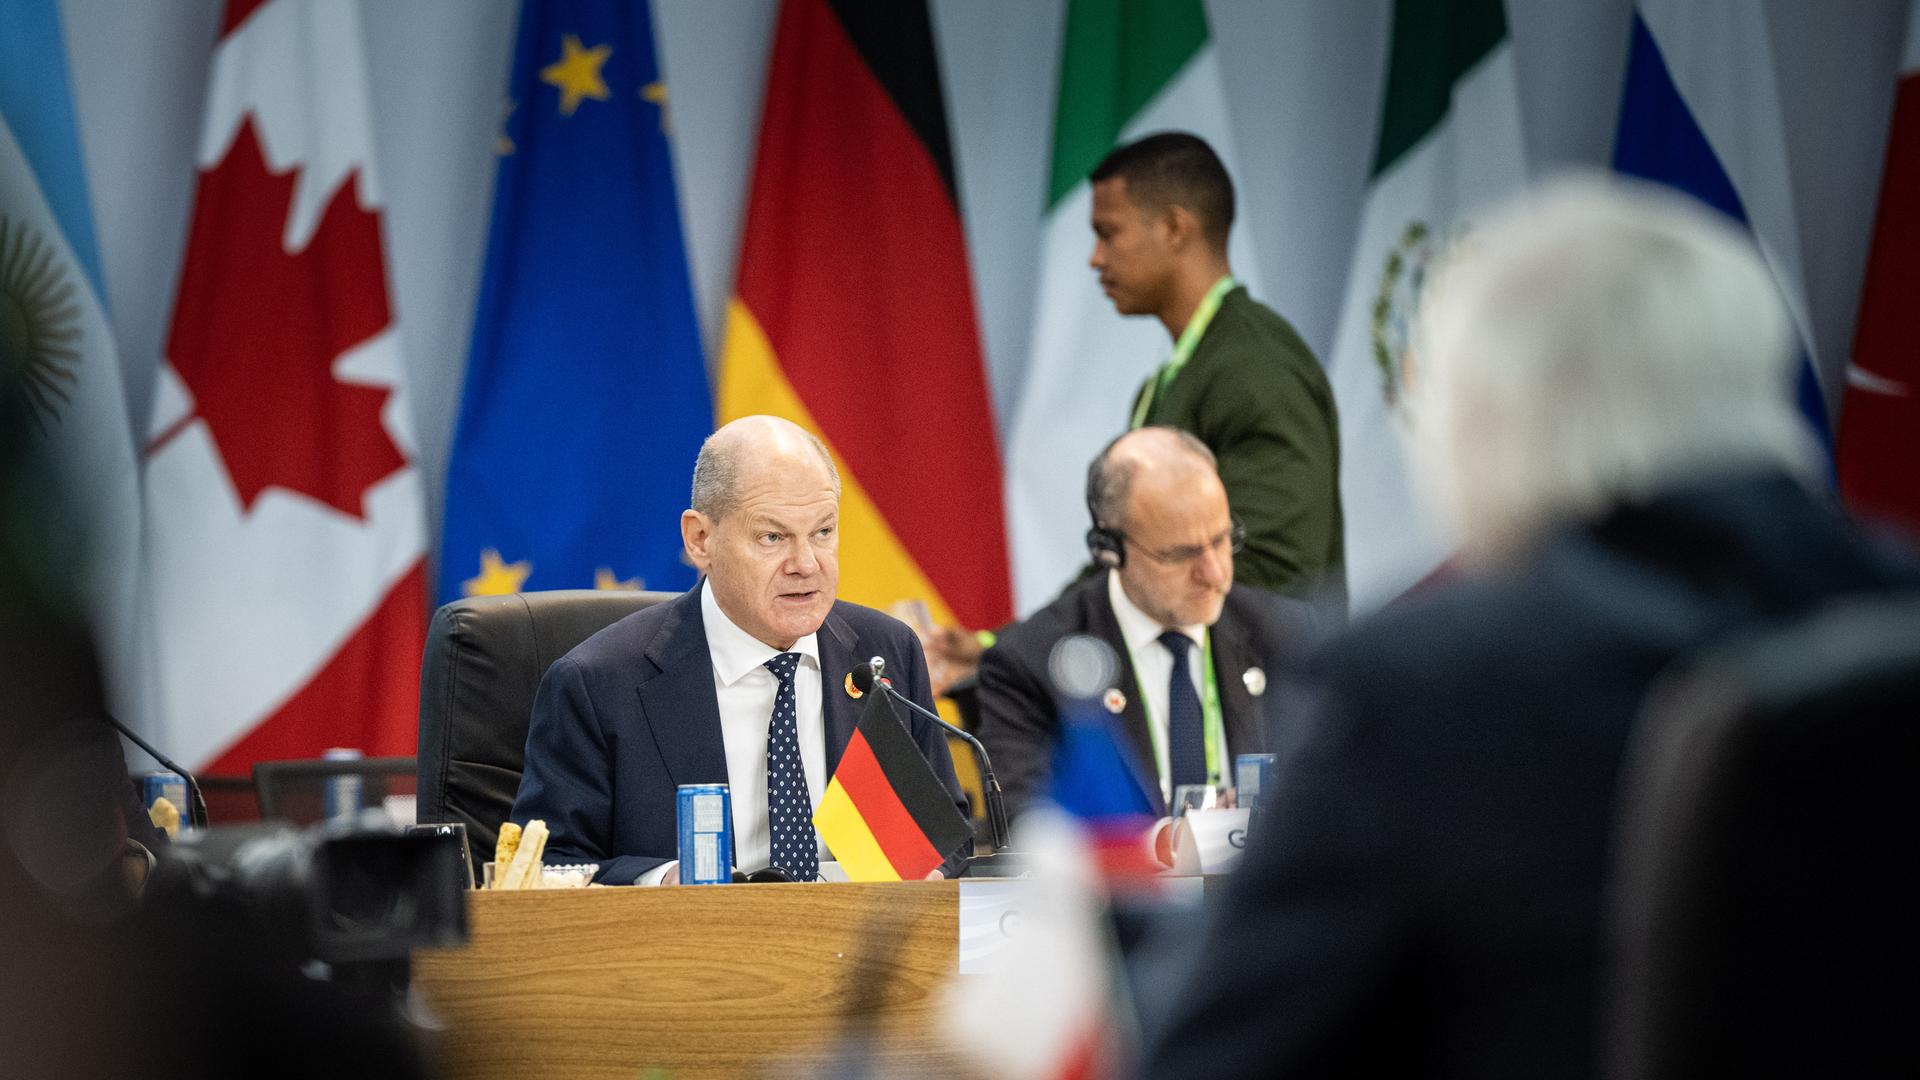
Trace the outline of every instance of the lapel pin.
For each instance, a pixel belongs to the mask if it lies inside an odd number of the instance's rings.
[[[850,671],[845,678],[844,683],[845,690],[849,697],[858,700],[863,697],[863,693],[856,685],[852,677],[852,673]],[[890,678],[884,676],[878,681],[889,688],[893,687]]]
[[[1117,715],[1124,710],[1126,703],[1126,696],[1118,688],[1111,688],[1106,691],[1103,701],[1104,707],[1111,713]]]
[[[1250,695],[1257,697],[1262,696],[1267,686],[1267,675],[1260,667],[1251,667],[1244,672],[1243,677],[1244,684]]]

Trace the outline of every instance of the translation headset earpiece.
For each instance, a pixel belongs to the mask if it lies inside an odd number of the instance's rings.
[[[1102,524],[1095,509],[1095,496],[1101,476],[1101,463],[1107,455],[1103,452],[1089,468],[1086,501],[1088,511],[1092,524],[1085,536],[1085,542],[1094,565],[1108,569],[1118,569],[1125,564],[1123,534]]]
[[[1126,562],[1122,535],[1116,531],[1108,529],[1096,523],[1086,533],[1086,544],[1093,562],[1103,568],[1118,569]]]

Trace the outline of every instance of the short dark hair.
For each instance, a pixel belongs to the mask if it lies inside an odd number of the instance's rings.
[[[1210,246],[1224,252],[1236,209],[1232,182],[1219,158],[1204,140],[1186,131],[1154,133],[1114,149],[1092,170],[1089,179],[1095,183],[1116,178],[1125,179],[1128,198],[1142,208],[1159,213],[1172,205],[1184,206],[1195,215]]]

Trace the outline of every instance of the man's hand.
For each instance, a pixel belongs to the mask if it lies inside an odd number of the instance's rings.
[[[934,627],[922,640],[927,657],[932,693],[937,697],[944,696],[954,683],[975,673],[984,649],[978,634],[951,626]]]

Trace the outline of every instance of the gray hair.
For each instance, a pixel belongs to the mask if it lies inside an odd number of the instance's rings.
[[[1683,196],[1642,183],[1585,176],[1557,182],[1497,213],[1467,237],[1427,290],[1411,356],[1414,462],[1427,496],[1468,550],[1494,554],[1525,542],[1553,520],[1592,514],[1617,501],[1644,496],[1715,469],[1766,464],[1808,477],[1816,459],[1811,435],[1791,402],[1796,340],[1776,285],[1751,240],[1725,219]]]
[[[724,428],[705,438],[697,456],[692,477],[690,507],[715,522],[733,509],[737,501],[743,450],[737,437],[721,438]],[[809,431],[796,427],[816,452],[831,478],[836,498],[841,494],[841,479],[830,452],[822,440]]]
[[[1132,485],[1144,457],[1136,453],[1114,454],[1120,444],[1145,432],[1162,433],[1173,440],[1178,450],[1184,451],[1212,470],[1217,471],[1217,460],[1210,448],[1193,434],[1177,428],[1157,425],[1124,433],[1108,443],[1090,464],[1087,481],[1087,507],[1095,525],[1124,531],[1126,506]]]

